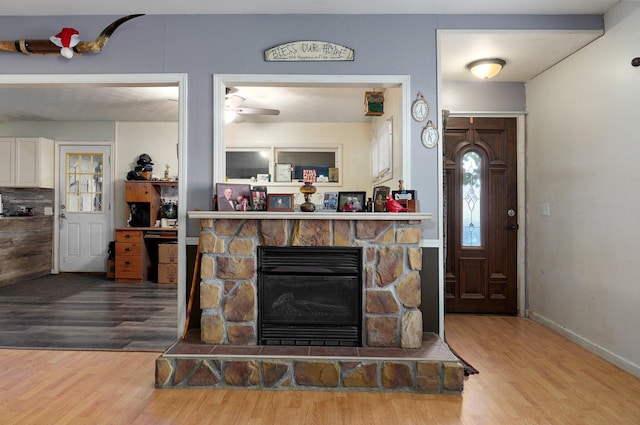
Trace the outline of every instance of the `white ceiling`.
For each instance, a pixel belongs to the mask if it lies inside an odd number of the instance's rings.
[[[320,1],[278,0],[274,3],[260,0],[237,0],[230,2],[203,0],[185,0],[179,3],[172,0],[111,0],[107,2],[88,2],[84,0],[67,0],[63,2],[52,2],[48,0],[22,0],[18,2],[1,2],[0,15],[124,15],[143,12],[148,14],[257,13],[399,14],[428,13],[445,14],[601,14],[617,3],[617,0],[395,0],[326,0]],[[99,120],[112,121],[176,121],[178,115],[177,88],[130,87],[62,85],[32,87],[0,85],[0,122],[17,121]],[[505,68],[492,82],[525,82],[595,39],[602,34],[595,32],[503,31],[475,31],[440,31],[440,62],[442,81],[474,81],[465,66],[469,61],[487,57],[500,57],[507,61]],[[363,116],[364,88],[331,90],[297,87],[282,88],[240,87],[238,93],[247,99],[243,106],[280,109],[282,113],[277,117],[262,117],[257,119],[272,121],[360,121],[368,119]],[[333,111],[337,117],[322,117],[317,111]],[[309,104],[314,105],[314,111],[309,111]],[[341,110],[335,105],[344,105]]]

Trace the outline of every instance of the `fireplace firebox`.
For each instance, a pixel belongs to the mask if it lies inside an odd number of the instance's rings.
[[[362,346],[362,249],[357,247],[288,247],[258,246],[258,340],[261,345],[316,345],[339,346]]]

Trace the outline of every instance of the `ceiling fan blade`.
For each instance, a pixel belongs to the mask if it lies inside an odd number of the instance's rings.
[[[240,96],[236,95],[231,95],[227,97],[225,101],[225,106],[229,108],[236,108],[246,101],[246,99]]]
[[[238,108],[233,108],[238,114],[255,115],[279,115],[280,111],[276,109],[256,108],[248,108],[240,107]]]

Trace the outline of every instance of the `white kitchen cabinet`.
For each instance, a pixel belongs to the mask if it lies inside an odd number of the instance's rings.
[[[0,138],[0,186],[15,187],[25,187],[54,188],[54,140],[43,138]]]
[[[0,138],[0,187],[13,187],[15,184],[15,139],[11,138]]]

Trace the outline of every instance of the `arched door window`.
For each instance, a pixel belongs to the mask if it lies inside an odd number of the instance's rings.
[[[483,166],[480,154],[476,151],[469,151],[463,155],[462,162],[462,188],[461,192],[462,218],[462,246],[472,247],[477,246],[482,246],[482,224],[483,218],[481,213],[483,200],[482,197],[482,170]]]

